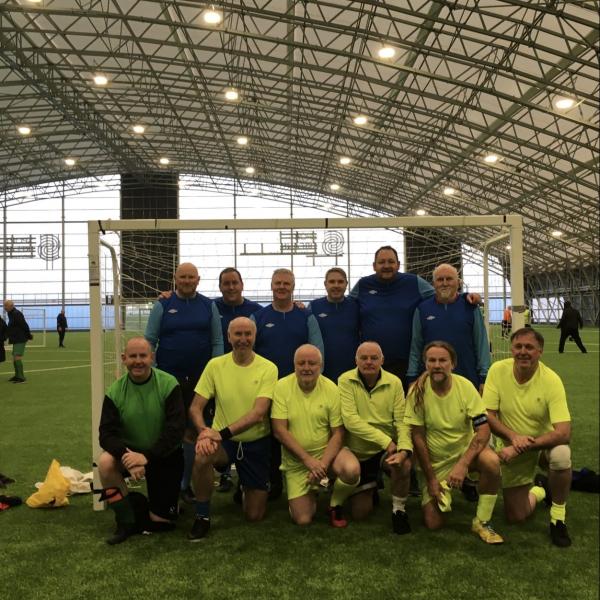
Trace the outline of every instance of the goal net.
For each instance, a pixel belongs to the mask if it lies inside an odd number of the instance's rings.
[[[27,348],[41,348],[46,347],[47,341],[47,312],[45,308],[29,307],[23,307],[22,312],[33,336],[33,339],[27,343]]]
[[[183,261],[197,265],[201,278],[198,291],[211,298],[219,297],[218,278],[222,268],[233,266],[241,272],[244,282],[244,296],[265,304],[271,301],[270,280],[274,269],[284,267],[293,269],[296,278],[295,298],[306,302],[324,295],[324,274],[330,267],[339,266],[347,272],[350,290],[361,276],[371,274],[374,252],[383,245],[390,245],[398,251],[401,271],[416,273],[431,282],[433,267],[443,262],[456,266],[463,280],[462,291],[477,292],[483,296],[493,355],[501,357],[507,345],[499,333],[504,304],[523,305],[520,217],[478,217],[354,218],[255,220],[145,220],[89,222],[91,341],[94,456],[98,456],[97,431],[104,390],[120,373],[120,354],[127,339],[144,333],[150,311],[160,291],[172,289],[175,267]],[[496,257],[510,235],[511,285],[507,285],[501,261]],[[495,236],[499,239],[483,270],[485,243],[463,245],[459,239],[486,240]],[[514,298],[507,302],[510,292]]]

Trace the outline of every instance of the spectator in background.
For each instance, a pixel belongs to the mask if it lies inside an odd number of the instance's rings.
[[[59,338],[59,347],[65,347],[63,342],[66,334],[66,330],[68,329],[68,324],[64,308],[57,314],[57,330]]]
[[[507,305],[503,312],[503,315],[501,323],[501,330],[503,338],[508,338],[511,330],[512,322],[512,310],[510,305]]]
[[[587,353],[587,350],[583,344],[579,332],[579,327],[583,328],[584,323],[581,315],[579,311],[573,307],[570,301],[565,301],[563,313],[557,326],[561,331],[559,343],[559,353],[563,353],[567,338],[571,338],[576,344],[582,353]]]
[[[22,312],[16,309],[13,300],[7,299],[3,304],[5,310],[8,316],[7,339],[13,346],[12,355],[13,353],[13,363],[15,375],[8,381],[18,384],[27,382],[24,375],[23,358],[27,342],[33,339],[29,326],[24,317]]]

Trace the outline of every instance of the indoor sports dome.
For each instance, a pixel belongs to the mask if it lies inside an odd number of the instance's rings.
[[[49,380],[40,391],[61,403],[72,373],[85,398],[73,419],[60,440],[44,439],[53,449],[26,453],[25,476],[43,478],[48,462],[73,444],[72,456],[86,456],[97,441],[90,429],[90,380],[95,428],[105,387],[119,372],[119,355],[126,338],[142,333],[158,293],[172,288],[176,265],[190,261],[199,267],[201,294],[218,297],[220,270],[233,265],[244,274],[244,294],[266,306],[271,300],[270,276],[276,267],[291,268],[296,276],[295,298],[306,303],[323,294],[323,275],[331,266],[345,269],[350,288],[371,272],[374,252],[385,244],[398,249],[400,270],[432,280],[432,268],[443,262],[456,266],[465,292],[479,292],[493,360],[511,355],[501,324],[510,305],[515,328],[527,322],[549,334],[556,358],[556,328],[567,300],[580,311],[593,366],[569,365],[574,385],[597,390],[599,303],[599,1],[501,0],[238,0],[207,2],[192,0],[3,0],[0,4],[0,293],[22,310],[35,336],[28,346],[29,368]],[[598,468],[598,397],[580,426],[588,437],[581,451],[587,466]],[[13,439],[0,444],[0,471],[8,471],[8,454],[29,428],[16,408],[4,408]],[[56,315],[62,308],[67,313],[70,338],[80,355],[55,357]],[[0,404],[19,393],[19,406],[32,393],[31,386],[0,387]],[[280,596],[248,584],[256,598],[298,596],[294,583]],[[351,591],[331,587],[323,597],[360,598],[360,583]],[[575,572],[592,554],[598,579],[598,548],[572,561]],[[98,568],[96,554],[81,547],[90,574]],[[220,570],[221,581],[208,584],[212,592],[237,576]],[[583,585],[577,597],[592,598],[596,586]],[[374,595],[385,598],[391,588],[379,588],[373,575]],[[14,565],[26,558],[15,540]],[[580,358],[570,343],[565,360]],[[81,521],[95,531],[92,512]],[[523,567],[520,582],[535,577]],[[597,545],[597,504],[592,511]],[[183,597],[186,586],[177,588],[172,597]],[[60,419],[57,405],[47,417]]]

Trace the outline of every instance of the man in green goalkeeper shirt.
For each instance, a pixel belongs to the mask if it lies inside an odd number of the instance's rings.
[[[543,335],[531,328],[521,328],[511,335],[511,358],[494,363],[489,372],[483,397],[492,431],[500,439],[501,447],[499,454],[502,464],[502,480],[505,514],[509,522],[523,522],[534,510],[537,503],[544,501],[550,508],[550,536],[553,544],[560,547],[571,546],[571,541],[566,525],[566,503],[572,479],[570,442],[571,426],[565,391],[560,377],[540,361],[544,345]],[[548,471],[548,477],[534,474],[538,466]]]
[[[310,344],[299,346],[294,355],[294,372],[278,381],[275,388],[271,418],[273,432],[283,447],[282,469],[285,475],[290,514],[294,522],[300,525],[306,525],[312,522],[317,508],[316,490],[335,476],[329,511],[330,524],[334,527],[347,527],[347,522],[343,515],[342,507],[345,500],[354,490],[359,481],[360,469],[357,459],[348,449],[342,447],[344,434],[340,409],[339,394],[337,386],[321,374],[322,356],[318,348]]]
[[[425,371],[412,386],[407,399],[405,422],[410,425],[414,448],[420,468],[418,475],[422,493],[422,507],[425,526],[430,529],[440,529],[444,524],[443,513],[450,511],[452,489],[460,489],[469,472],[479,472],[479,496],[476,515],[472,522],[472,531],[488,544],[502,544],[503,538],[493,530],[490,523],[500,484],[500,462],[496,453],[489,447],[490,431],[483,401],[475,387],[468,379],[451,373],[457,361],[456,353],[449,343],[442,341],[432,341],[425,347],[423,355]]]

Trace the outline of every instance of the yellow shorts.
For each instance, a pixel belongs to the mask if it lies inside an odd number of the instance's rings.
[[[421,506],[424,506],[433,500],[432,499],[428,492],[427,483],[423,473],[419,468],[416,472],[418,483],[421,493]],[[446,479],[454,466],[454,464],[452,464],[438,471],[434,471],[436,478],[440,482]],[[475,471],[476,472],[470,472],[466,475],[473,481],[477,481],[479,477],[479,473]],[[451,489],[446,493],[452,493]]]
[[[308,477],[309,471],[305,468],[293,468],[284,470],[285,480],[288,500],[291,500],[319,490],[319,486],[309,482]]]
[[[502,488],[511,488],[531,484],[540,461],[541,451],[536,452],[526,452],[518,456],[508,463],[501,463],[502,484]]]

